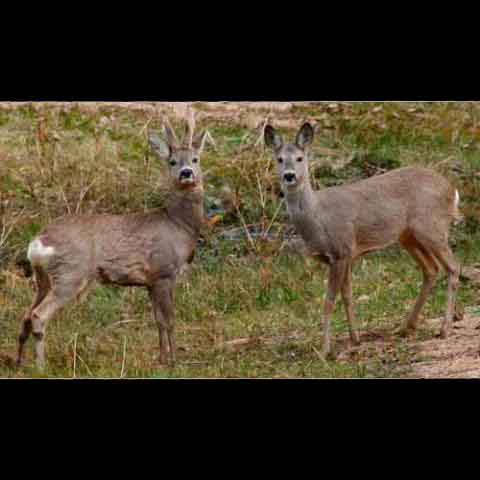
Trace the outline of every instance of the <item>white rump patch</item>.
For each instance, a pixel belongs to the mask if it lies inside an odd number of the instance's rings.
[[[457,189],[455,192],[455,207],[458,208],[460,201],[460,197]]]
[[[45,266],[48,262],[48,261],[55,252],[55,249],[51,246],[44,246],[40,238],[35,238],[30,244],[28,248],[27,256],[31,264],[34,265]]]

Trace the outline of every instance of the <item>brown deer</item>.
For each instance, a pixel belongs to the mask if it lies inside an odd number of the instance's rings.
[[[168,165],[172,189],[172,193],[165,209],[148,213],[121,215],[106,215],[74,216],[61,219],[49,225],[29,244],[28,257],[33,269],[36,286],[36,298],[24,318],[18,341],[18,351],[17,364],[21,365],[24,346],[30,334],[34,336],[36,365],[43,369],[45,361],[44,348],[46,323],[63,307],[80,296],[93,282],[123,286],[146,287],[149,292],[160,337],[160,363],[168,364],[168,352],[172,364],[176,358],[176,346],[174,320],[174,289],[178,272],[186,263],[192,261],[203,219],[203,188],[200,157],[207,135],[207,130],[194,137],[195,120],[193,113],[188,120],[185,138],[181,144],[167,120],[164,125],[165,141],[154,135],[149,135],[149,144],[156,156]]]
[[[402,331],[406,334],[414,331],[418,323],[420,313],[433,287],[441,266],[445,269],[448,276],[448,289],[446,313],[441,329],[441,338],[447,338],[453,318],[455,305],[455,296],[459,280],[459,266],[448,244],[449,228],[453,220],[462,218],[458,210],[459,193],[439,174],[424,168],[402,168],[348,185],[314,191],[309,180],[307,146],[313,142],[314,130],[310,123],[305,123],[297,134],[295,143],[284,144],[281,135],[270,125],[266,126],[264,134],[265,144],[273,150],[290,218],[294,226],[305,242],[312,256],[329,266],[328,286],[323,313],[323,326],[324,330],[323,355],[331,355],[330,319],[339,290],[342,297],[349,326],[351,343],[359,345],[359,338],[355,325],[352,298],[352,288],[351,275],[353,262],[366,253],[384,248],[397,242],[410,253],[423,271],[423,287]]]

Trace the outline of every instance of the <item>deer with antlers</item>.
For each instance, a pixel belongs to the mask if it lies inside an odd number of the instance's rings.
[[[148,289],[159,334],[160,364],[174,363],[176,358],[174,291],[177,274],[186,263],[192,261],[204,216],[203,203],[204,196],[200,158],[207,136],[207,130],[195,136],[195,116],[191,111],[183,142],[179,142],[167,119],[164,125],[165,141],[154,134],[149,135],[149,145],[158,158],[165,162],[168,167],[172,192],[165,209],[139,214],[74,216],[63,218],[47,226],[29,245],[28,257],[33,269],[36,288],[36,297],[23,319],[18,342],[17,365],[21,364],[25,344],[31,333],[34,338],[36,365],[43,369],[45,362],[45,332],[48,321],[62,308],[79,297],[92,284],[143,287]]]

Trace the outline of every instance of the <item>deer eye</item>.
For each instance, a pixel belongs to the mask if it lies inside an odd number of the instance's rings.
[[[278,159],[278,163],[283,163],[283,159],[280,157],[278,157],[277,161]]]
[[[297,162],[302,162],[303,161],[303,157],[298,157],[297,160]]]
[[[192,160],[192,162],[196,164],[197,162],[198,164],[199,159],[196,157],[195,156]]]
[[[178,163],[174,160],[170,160],[170,162],[169,162],[171,166],[174,166]]]

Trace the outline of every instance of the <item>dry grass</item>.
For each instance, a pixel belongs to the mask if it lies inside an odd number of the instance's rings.
[[[319,314],[324,289],[325,273],[301,256],[291,254],[282,242],[263,239],[288,230],[285,209],[281,206],[273,165],[259,138],[266,119],[271,118],[288,135],[306,118],[317,124],[317,136],[312,151],[312,175],[317,187],[347,182],[400,165],[419,164],[433,167],[448,176],[460,189],[466,222],[454,231],[451,244],[465,265],[480,261],[478,229],[480,105],[467,103],[408,104],[324,103],[304,102],[285,104],[197,104],[199,128],[208,127],[216,144],[203,156],[210,227],[206,228],[194,266],[183,278],[177,293],[179,364],[171,370],[157,366],[157,334],[145,292],[141,290],[99,288],[83,303],[67,310],[52,321],[47,330],[47,376],[78,377],[372,377],[411,375],[421,340],[434,335],[435,323],[420,333],[418,340],[402,340],[393,335],[418,293],[420,275],[409,257],[396,248],[364,258],[354,269],[354,295],[365,342],[364,350],[352,353],[342,339],[346,324],[339,304],[334,316],[339,361],[326,363],[317,355],[321,337]],[[114,104],[0,105],[0,376],[40,376],[33,368],[30,348],[25,368],[14,370],[12,363],[20,317],[31,301],[31,283],[16,265],[24,258],[27,243],[45,224],[58,216],[81,213],[120,213],[151,210],[164,204],[163,166],[147,153],[146,131],[158,129],[166,113],[177,126],[185,105],[157,104],[118,105]],[[441,279],[425,311],[426,317],[440,315],[445,307],[445,281]],[[465,306],[478,303],[478,291],[472,283],[463,283],[459,295]]]

